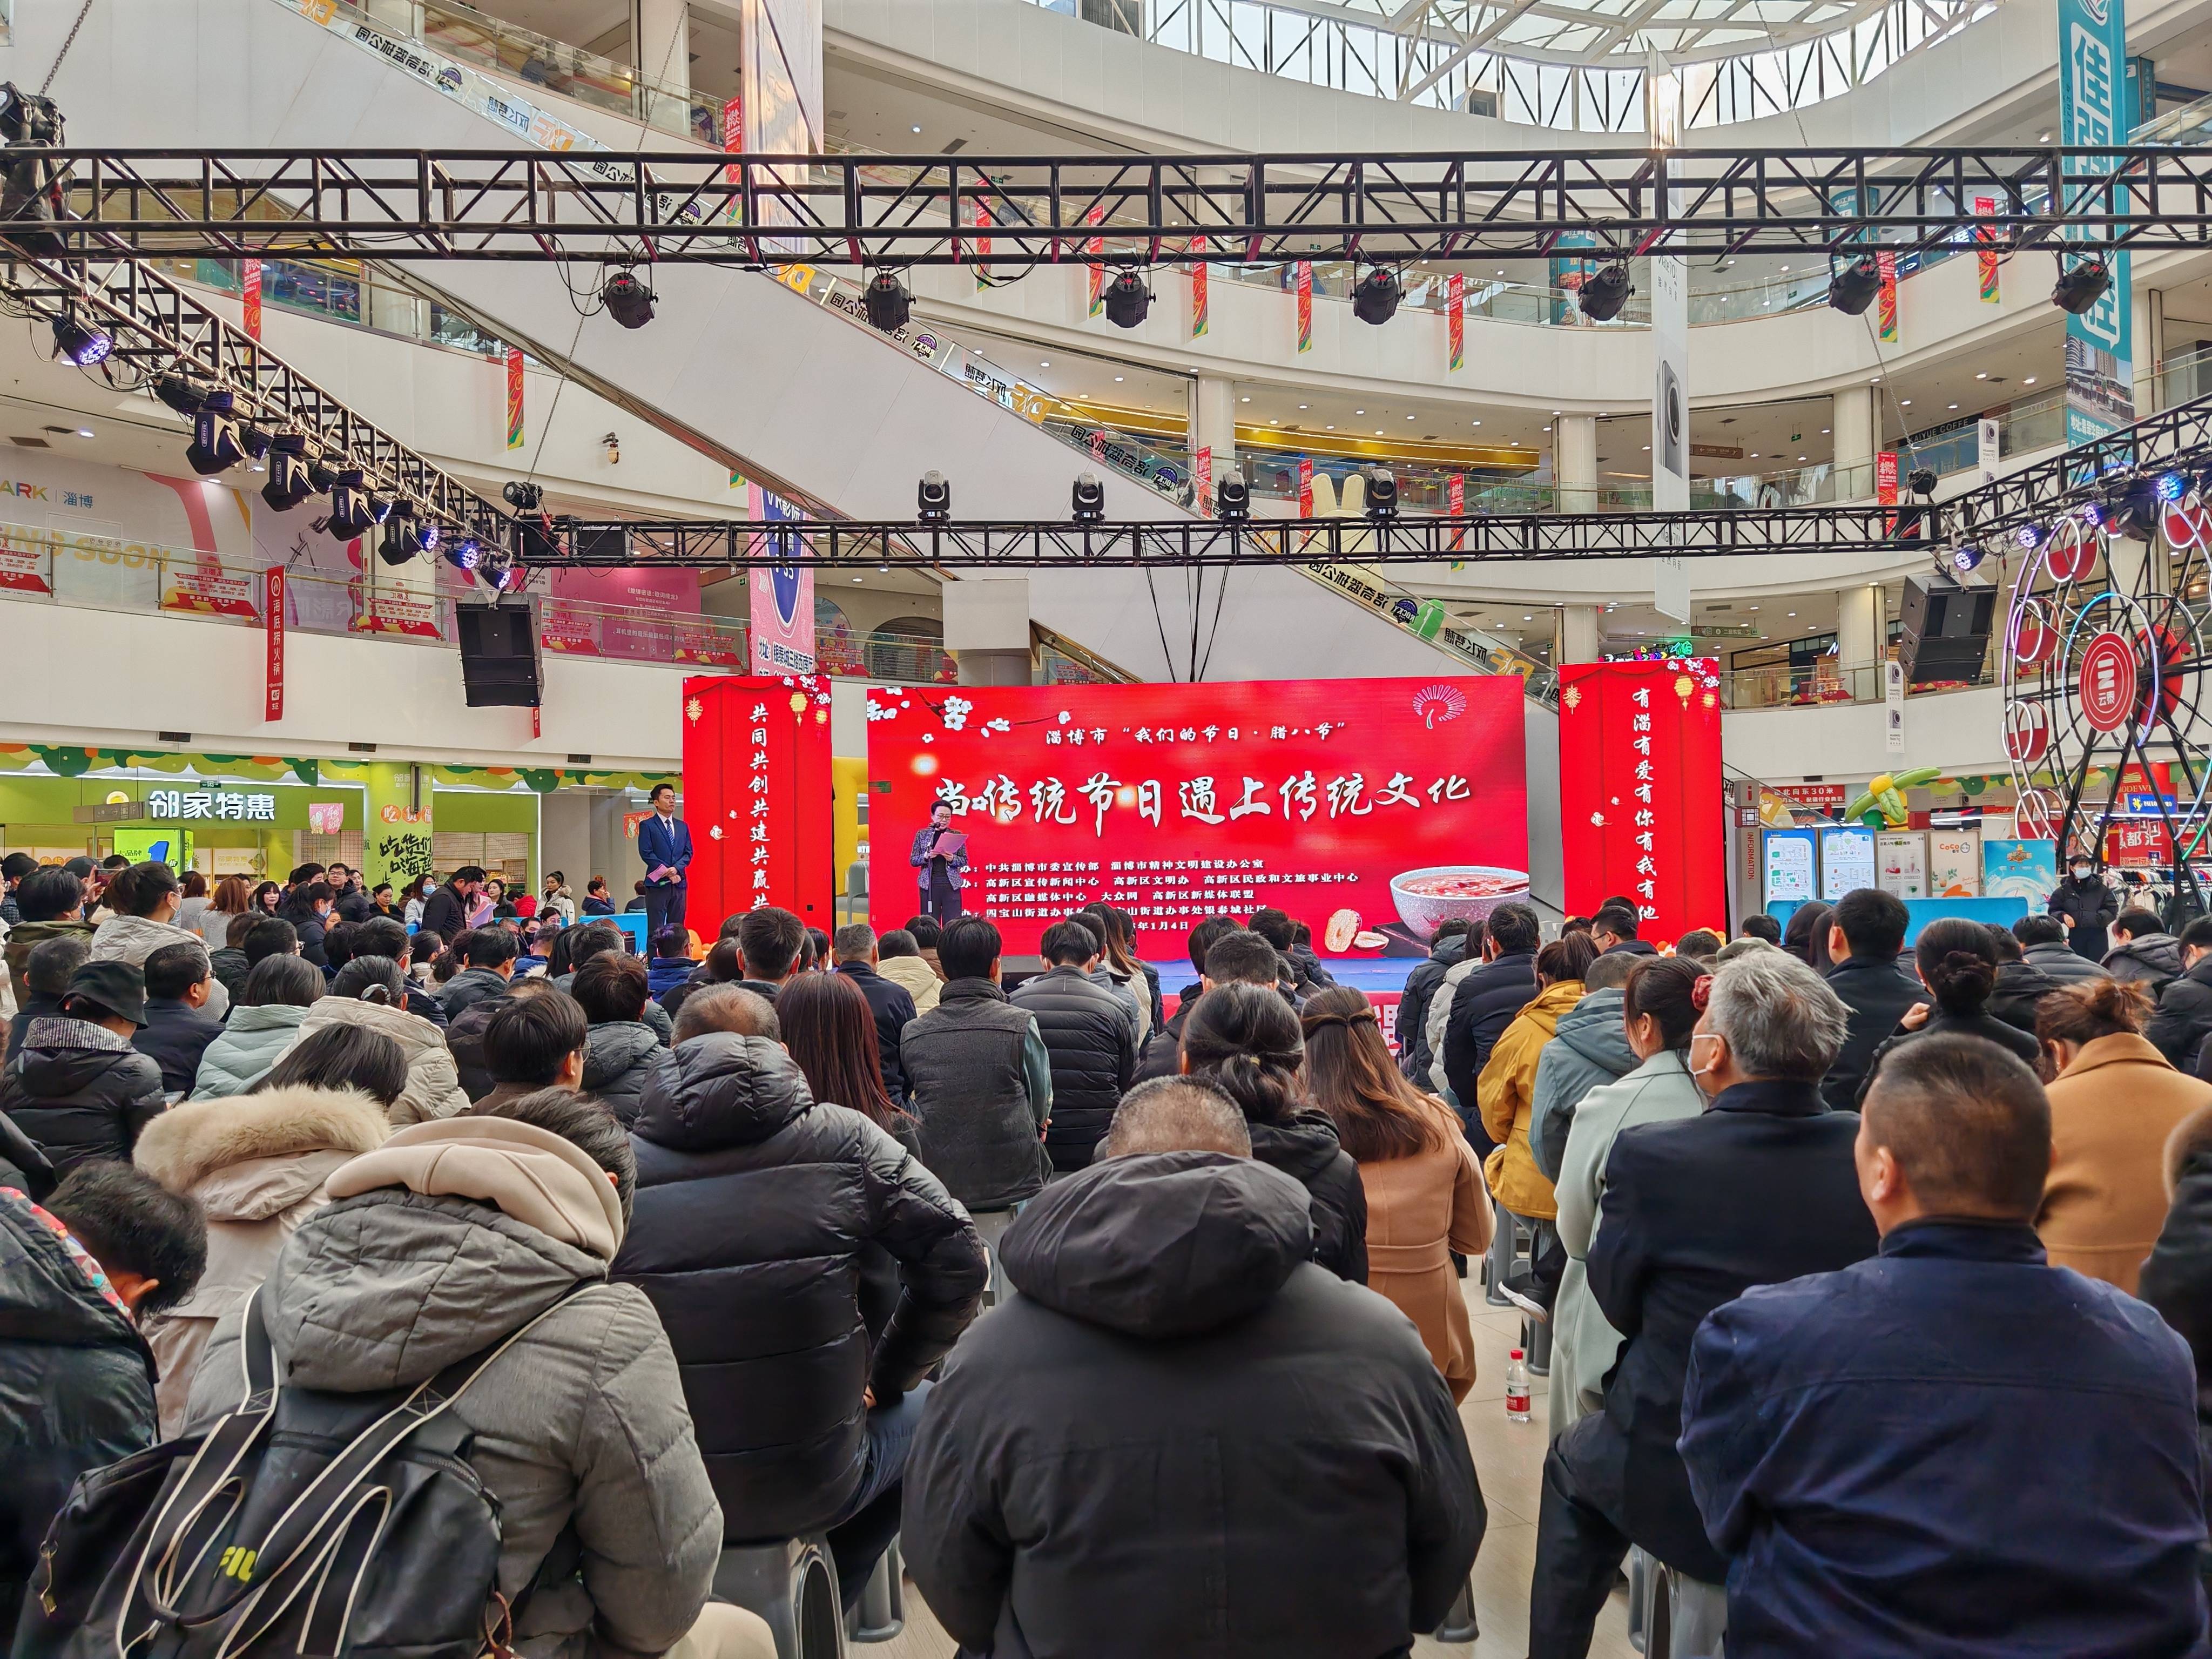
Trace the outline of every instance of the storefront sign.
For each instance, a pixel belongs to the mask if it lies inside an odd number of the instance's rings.
[[[872,890],[894,908],[919,889],[908,853],[939,800],[969,841],[965,908],[992,917],[1013,952],[1034,951],[1044,928],[1093,900],[1129,909],[1146,956],[1172,957],[1202,917],[1275,905],[1310,927],[1316,950],[1328,956],[1423,953],[1437,924],[1528,890],[1522,689],[1518,678],[1502,677],[1025,688],[871,689],[868,696]]]
[[[264,793],[239,793],[158,789],[146,793],[144,816],[154,820],[204,820],[275,823],[276,796]]]
[[[286,573],[281,566],[270,566],[264,573],[264,722],[280,721],[283,717],[285,682]]]
[[[684,689],[683,806],[695,846],[687,908],[690,924],[704,936],[730,915],[771,905],[792,910],[811,926],[829,926],[833,900],[833,814],[829,686],[817,677],[716,676],[686,679]],[[625,815],[626,832],[634,836],[636,815]]]

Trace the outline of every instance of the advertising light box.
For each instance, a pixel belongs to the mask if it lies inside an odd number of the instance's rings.
[[[869,690],[870,897],[887,925],[921,908],[921,880],[911,861],[937,801],[947,803],[969,854],[961,905],[996,922],[1011,953],[1032,954],[1045,927],[1098,900],[1130,911],[1145,957],[1177,958],[1199,919],[1274,906],[1307,924],[1322,956],[1423,955],[1437,926],[1528,895],[1528,836],[1522,680],[1504,677],[1056,687],[891,688]]]

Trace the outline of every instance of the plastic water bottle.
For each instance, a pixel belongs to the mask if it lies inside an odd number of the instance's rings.
[[[1525,1423],[1532,1419],[1530,1377],[1522,1349],[1516,1347],[1510,1350],[1505,1376],[1505,1413],[1510,1422]]]

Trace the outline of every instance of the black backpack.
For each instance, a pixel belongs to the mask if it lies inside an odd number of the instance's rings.
[[[507,1650],[511,1613],[497,1588],[501,1531],[499,1507],[468,1462],[471,1433],[447,1408],[550,1308],[494,1346],[411,1389],[354,1395],[279,1386],[258,1292],[249,1302],[240,1346],[248,1398],[202,1435],[170,1441],[81,1476],[45,1537],[14,1638],[14,1659],[465,1659]]]

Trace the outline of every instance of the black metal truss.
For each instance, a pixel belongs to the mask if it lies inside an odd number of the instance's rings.
[[[2189,401],[1998,478],[1944,504],[1939,512],[1952,541],[1990,539],[2020,526],[2039,523],[2068,504],[2094,498],[2111,474],[2149,471],[2197,471],[2204,467],[2212,451],[2212,396]]]
[[[367,488],[388,499],[408,501],[448,534],[458,532],[502,547],[509,540],[507,515],[310,380],[157,270],[132,257],[70,260],[33,258],[17,252],[0,270],[0,288],[18,308],[50,319],[69,306],[77,317],[109,332],[114,343],[105,367],[112,380],[134,375],[147,384],[173,372],[234,393],[238,417],[270,431],[293,428],[305,433],[332,470],[360,469]]]
[[[36,152],[57,167],[69,221],[0,219],[0,235],[55,234],[70,251],[405,259],[651,260],[858,265],[1114,264],[1627,255],[1923,250],[1986,234],[2007,252],[2212,246],[2212,148],[2125,145],[1338,155],[996,158],[638,155],[445,149],[209,150],[65,148]]]

